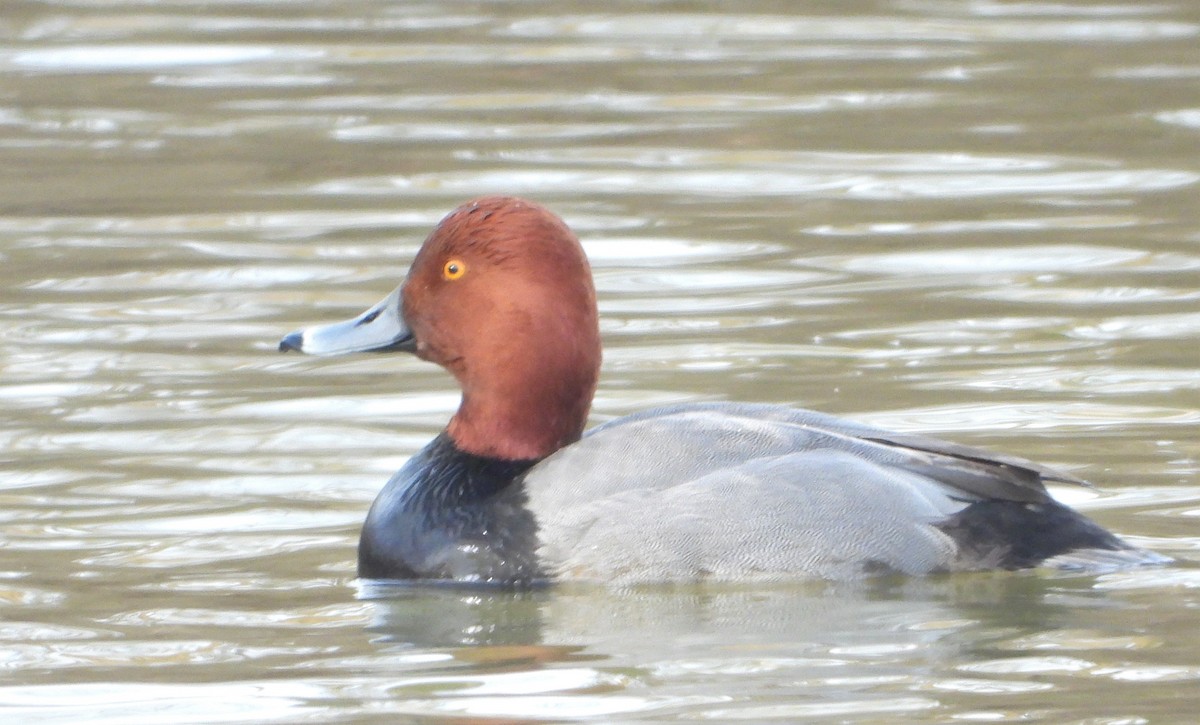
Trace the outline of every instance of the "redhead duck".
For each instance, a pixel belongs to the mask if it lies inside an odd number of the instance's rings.
[[[1164,557],[1131,546],[1082,515],[1055,501],[1043,486],[1047,481],[1086,485],[1082,480],[1027,460],[919,436],[894,433],[810,411],[769,404],[710,403],[673,405],[626,416],[584,432],[602,358],[596,300],[588,261],[577,238],[556,215],[536,203],[513,197],[486,197],[464,204],[445,217],[425,240],[403,284],[354,320],[293,331],[278,347],[322,356],[365,351],[405,351],[446,368],[462,386],[461,404],[444,431],[393,475],[371,507],[361,534],[358,569],[361,578],[445,580],[516,587],[581,579],[614,583],[777,580],[799,578],[850,579],[883,572],[909,574],[1050,566],[1092,569],[1167,561]]]

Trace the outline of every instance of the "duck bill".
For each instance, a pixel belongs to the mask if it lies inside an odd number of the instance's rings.
[[[284,352],[292,350],[312,355],[329,356],[358,352],[415,351],[415,339],[403,316],[401,289],[400,286],[380,302],[355,318],[341,322],[304,328],[286,335],[279,343],[279,351]]]

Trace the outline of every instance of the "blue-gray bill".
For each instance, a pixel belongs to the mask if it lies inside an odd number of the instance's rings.
[[[401,298],[401,288],[397,287],[380,302],[355,318],[340,322],[309,327],[289,333],[280,340],[279,347],[280,352],[293,350],[311,355],[330,356],[357,352],[412,351],[416,345],[412,333],[404,319]]]

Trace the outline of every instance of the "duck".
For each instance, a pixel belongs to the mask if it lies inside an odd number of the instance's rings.
[[[461,386],[461,402],[444,429],[391,477],[369,508],[358,544],[358,576],[365,580],[396,580],[523,588],[567,582],[595,582],[620,585],[861,579],[885,574],[914,576],[1041,567],[1089,571],[1162,563],[1170,559],[1130,544],[1051,496],[1045,484],[1090,485],[1077,477],[1026,459],[918,435],[904,434],[778,403],[697,402],[654,407],[585,430],[601,367],[599,316],[590,266],[580,241],[559,216],[536,202],[512,196],[487,196],[466,202],[445,216],[425,239],[401,284],[377,304],[351,320],[302,328],[283,337],[278,349],[322,356],[364,352],[405,352],[443,367]]]

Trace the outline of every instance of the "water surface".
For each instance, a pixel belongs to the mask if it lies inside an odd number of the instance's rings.
[[[1200,10],[1189,2],[753,2],[701,7],[625,2],[376,3],[145,2],[9,2],[0,23],[0,441],[0,712],[6,722],[980,722],[1190,723],[1198,706],[1200,393]],[[458,402],[448,375],[411,357],[303,358],[274,352],[281,333],[356,313],[391,289],[433,223],[467,197],[495,192],[529,195],[559,211],[582,237],[596,271],[606,351],[595,422],[660,403],[708,400],[780,401],[1016,453],[1060,466],[1100,486],[1060,495],[1133,542],[1177,557],[1176,566],[1087,576],[1044,572],[771,587],[568,588],[524,594],[418,587],[360,589],[353,578],[356,535],[367,506],[388,475],[439,430]]]

